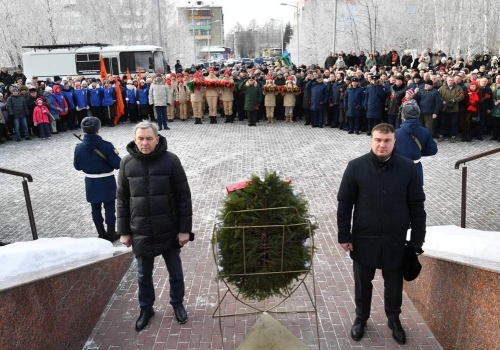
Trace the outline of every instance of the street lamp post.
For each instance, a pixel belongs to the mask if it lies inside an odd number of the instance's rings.
[[[196,67],[196,39],[195,34],[194,17],[194,3],[192,3],[192,22],[193,40],[194,58],[194,63]]]
[[[299,64],[300,58],[300,47],[299,28],[299,8],[298,3],[297,1],[297,5],[294,5],[286,3],[281,3],[279,4],[283,6],[287,6],[294,7],[296,10],[296,18],[297,36],[297,65]]]
[[[335,58],[336,42],[336,34],[337,16],[337,0],[334,0],[334,17],[333,36],[333,46],[332,53]]]
[[[211,59],[211,30],[209,31],[208,40],[208,57],[209,65],[210,67]],[[207,25],[207,26],[212,24],[215,23],[220,22],[220,20],[215,20],[217,21],[209,22]]]
[[[283,22],[282,18],[281,20],[271,18],[272,21],[279,21],[280,23],[280,37],[282,55],[284,51],[284,47],[283,40],[284,42],[283,33]]]

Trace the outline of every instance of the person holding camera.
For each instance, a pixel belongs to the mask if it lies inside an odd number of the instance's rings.
[[[450,142],[454,143],[456,140],[456,136],[458,129],[458,122],[459,102],[464,99],[464,94],[462,88],[455,83],[454,77],[450,75],[446,79],[446,83],[438,90],[442,100],[441,114],[440,117],[441,121],[440,126],[440,133],[437,140],[440,142],[444,140],[445,136],[450,136]]]

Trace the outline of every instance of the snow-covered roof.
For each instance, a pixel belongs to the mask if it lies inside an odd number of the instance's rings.
[[[67,52],[76,53],[90,53],[101,52],[103,53],[121,51],[146,51],[163,50],[161,47],[153,45],[128,45],[130,46],[122,45],[113,45],[109,46],[102,46],[104,47],[96,46],[88,46],[76,48],[69,48],[51,49],[50,52],[53,53],[69,53]],[[41,54],[49,52],[49,49],[38,49],[38,48],[31,51],[32,54],[40,53]]]

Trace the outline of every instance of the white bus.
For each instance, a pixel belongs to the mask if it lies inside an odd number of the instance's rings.
[[[29,80],[34,76],[42,80],[47,78],[71,76],[100,77],[100,56],[103,56],[107,74],[123,76],[129,70],[131,74],[137,73],[140,68],[144,72],[166,73],[167,67],[162,47],[150,45],[116,46],[99,43],[95,44],[77,44],[34,46],[22,46],[32,50],[23,54],[23,72]]]

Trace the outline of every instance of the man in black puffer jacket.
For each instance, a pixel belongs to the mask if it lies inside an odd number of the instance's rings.
[[[139,301],[141,312],[136,324],[136,330],[140,331],[148,324],[149,320],[154,314],[153,306],[155,298],[152,276],[155,256],[162,255],[169,273],[170,291],[170,303],[173,307],[175,316],[179,323],[186,323],[188,316],[183,304],[184,294],[184,279],[180,254],[180,248],[189,241],[192,227],[192,206],[190,189],[184,170],[178,157],[167,150],[167,141],[163,136],[158,134],[157,126],[150,122],[144,121],[136,125],[134,132],[134,140],[127,145],[128,155],[123,158],[120,167],[117,186],[117,220],[118,232],[121,236],[120,241],[128,247],[132,245],[138,264],[138,277]]]

